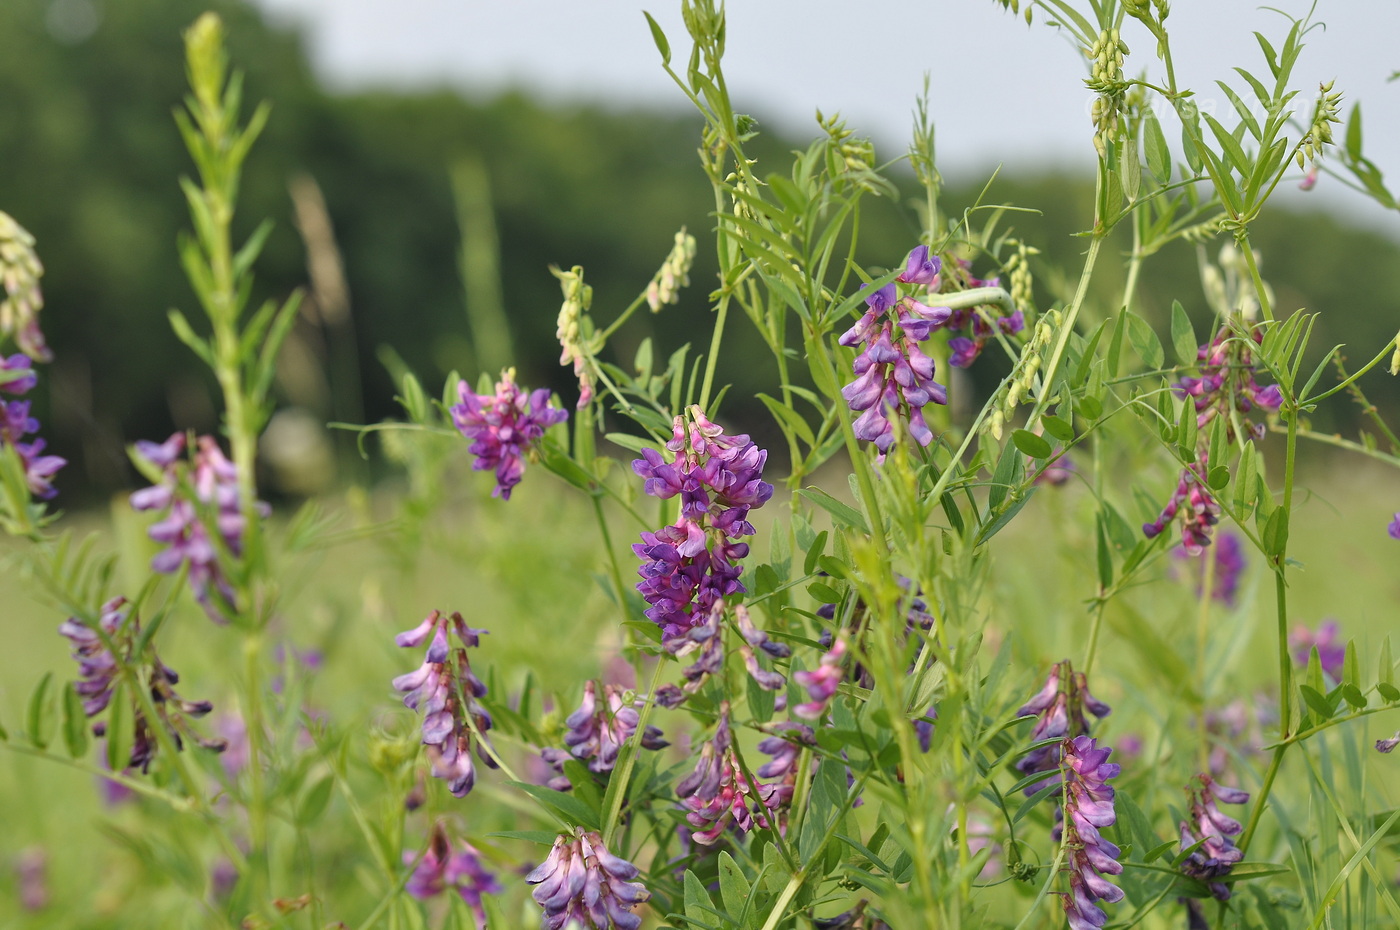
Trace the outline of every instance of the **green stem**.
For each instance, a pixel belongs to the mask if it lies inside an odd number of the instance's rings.
[[[720,298],[716,311],[716,316],[710,348],[706,363],[699,402],[702,412],[706,412],[712,388],[714,375],[720,350],[730,297],[727,291]]]
[[[619,610],[624,620],[631,619],[627,613],[626,589],[622,579],[620,568],[609,530],[600,495],[592,494],[591,499],[608,561],[610,576],[614,586]]]
[[[655,697],[665,663],[658,659],[634,733],[630,739],[631,749],[622,756],[620,763],[612,774],[608,793],[612,799],[604,813],[602,838],[605,847],[610,845],[618,823],[621,807],[625,799],[628,782],[642,751],[642,739],[655,705]]]
[[[869,459],[864,453],[854,432],[849,408],[839,394],[833,398],[840,422],[847,451],[853,467],[872,535],[882,552],[888,552],[889,548],[882,511],[875,489]],[[835,366],[824,340],[820,335],[814,335],[808,340],[809,348],[815,348],[819,363],[826,372],[832,384],[839,384]]]
[[[1247,228],[1242,227],[1236,237],[1240,248],[1245,258],[1256,294],[1259,301],[1262,315],[1267,321],[1274,321],[1274,316],[1267,292],[1263,283],[1249,239]]]
[[[1027,429],[1032,429],[1051,401],[1054,388],[1054,379],[1087,292],[1089,284],[1102,242],[1102,237],[1096,234],[1091,240],[1076,292],[1064,316],[1053,351],[1041,377],[1042,388],[1027,422]]]

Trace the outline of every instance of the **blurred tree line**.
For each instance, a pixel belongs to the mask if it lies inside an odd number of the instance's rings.
[[[185,90],[179,33],[204,8],[219,10],[228,23],[233,60],[246,72],[245,106],[269,98],[273,117],[249,164],[239,216],[244,236],[265,216],[275,219],[253,302],[313,283],[311,300],[278,378],[284,401],[325,420],[373,421],[396,414],[385,346],[432,385],[451,369],[477,375],[471,321],[504,319],[523,383],[552,385],[571,401],[576,390],[558,360],[553,325],[561,296],[548,265],[583,265],[595,291],[594,316],[606,322],[646,285],[683,225],[699,237],[702,249],[681,305],[631,323],[616,339],[621,362],[648,335],[662,352],[708,339],[707,294],[716,278],[706,246],[713,200],[695,159],[698,118],[595,107],[547,108],[517,93],[480,100],[450,92],[329,95],[317,85],[299,35],[270,27],[252,7],[230,0],[7,0],[0,5],[0,206],[33,232],[46,265],[44,327],[57,358],[48,369],[49,405],[44,427],[52,448],[74,462],[60,480],[68,502],[130,482],[123,445],[137,438],[162,438],[176,427],[215,430],[214,384],[168,329],[167,309],[196,310],[175,256],[176,235],[189,224],[176,178],[192,171],[170,116]],[[1301,306],[1325,312],[1315,344],[1350,343],[1357,358],[1373,353],[1396,329],[1391,296],[1400,292],[1396,243],[1318,215],[1275,213],[1261,223],[1255,238],[1283,312]],[[1034,267],[1043,306],[1062,297],[1053,268],[1077,268],[1078,230],[1089,223],[1085,180],[1050,176],[997,179],[987,198],[1041,211],[1005,214],[1000,223],[1043,251]],[[1205,310],[1193,246],[1165,250],[1144,268],[1140,308],[1164,322],[1172,296],[1181,295],[1204,333]],[[862,223],[862,261],[885,266],[901,260],[920,229],[912,200],[871,204]],[[737,399],[767,376],[767,353],[736,319],[726,346]],[[764,134],[754,142],[761,170],[783,170],[796,143]],[[965,178],[947,191],[949,209],[970,205],[986,178]],[[461,274],[464,224],[471,255],[498,257],[499,277],[469,260],[466,287]],[[1111,262],[1095,284],[1110,305],[1122,288]],[[1396,389],[1382,380],[1375,399],[1396,400]],[[766,414],[734,412],[757,430]]]

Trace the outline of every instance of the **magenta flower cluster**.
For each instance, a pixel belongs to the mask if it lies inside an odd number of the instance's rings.
[[[79,679],[74,686],[86,716],[92,719],[106,711],[111,704],[122,668],[145,666],[144,685],[148,689],[159,720],[177,750],[182,749],[186,738],[211,751],[222,752],[228,743],[222,739],[202,737],[192,729],[190,719],[206,716],[214,707],[209,701],[186,701],[174,690],[180,676],[160,660],[150,645],[146,643],[144,655],[135,653],[140,631],[139,620],[132,615],[126,599],[119,596],[104,603],[100,609],[96,629],[80,618],[70,616],[57,629],[72,645],[72,657],[78,664]],[[159,745],[143,706],[132,698],[133,742],[127,766],[146,772]],[[93,726],[93,734],[108,737],[107,721],[98,719]]]
[[[590,680],[584,684],[584,694],[581,704],[565,721],[567,731],[563,739],[568,750],[546,749],[542,754],[543,759],[556,769],[557,775],[548,782],[549,787],[559,790],[568,790],[572,787],[563,773],[563,763],[571,757],[586,762],[589,770],[596,774],[608,773],[614,768],[623,744],[636,733],[640,720],[638,708],[641,700],[625,701],[622,688],[604,683],[601,701],[594,681]],[[648,725],[640,741],[643,748],[656,751],[668,746],[659,727]]]
[[[968,368],[975,362],[991,339],[999,332],[1006,337],[1023,332],[1025,325],[1024,312],[1018,309],[1004,316],[989,316],[989,304],[980,307],[962,308],[953,311],[946,325],[948,331],[966,333],[949,340],[950,364],[958,368]],[[970,275],[971,261],[958,258],[954,276],[961,289],[1000,287],[1000,278],[980,279]]]
[[[728,703],[723,703],[714,736],[703,745],[695,769],[677,784],[676,791],[687,809],[686,820],[692,829],[690,840],[710,847],[731,827],[742,836],[757,826],[777,829],[775,812],[786,808],[792,797],[793,789],[788,770],[780,764],[765,766],[763,770],[784,778],[778,783],[755,783],[745,777],[734,754],[728,714]]]
[[[479,646],[479,636],[488,631],[469,628],[459,612],[446,616],[435,610],[415,628],[398,635],[395,641],[400,647],[411,648],[429,643],[425,658],[419,669],[393,679],[393,688],[404,694],[404,706],[423,711],[422,738],[433,776],[447,781],[450,794],[464,798],[474,787],[476,774],[472,758],[472,724],[482,735],[492,727],[491,716],[474,700],[486,695],[486,687],[471,669],[466,649]],[[493,768],[496,764],[484,747],[477,745],[476,750],[482,762]],[[448,636],[449,627],[461,645],[451,648]]]
[[[1228,439],[1234,439],[1234,423],[1230,413],[1237,412],[1253,438],[1261,439],[1265,431],[1262,423],[1251,423],[1247,417],[1257,410],[1276,412],[1284,399],[1279,385],[1259,386],[1254,376],[1253,351],[1247,340],[1232,336],[1229,330],[1222,328],[1211,342],[1198,348],[1197,363],[1200,377],[1182,377],[1174,390],[1178,396],[1191,398],[1197,412],[1197,427],[1203,430],[1218,416],[1225,420]],[[1256,343],[1262,342],[1263,329],[1255,329],[1250,338]]]
[[[1245,804],[1249,799],[1248,792],[1216,784],[1209,775],[1202,774],[1198,776],[1201,788],[1191,791],[1191,822],[1180,822],[1180,838],[1183,850],[1201,843],[1180,865],[1184,873],[1207,883],[1214,897],[1223,901],[1231,897],[1229,886],[1217,880],[1227,874],[1243,857],[1242,851],[1234,845],[1232,838],[1242,832],[1241,823],[1218,810],[1217,801],[1233,804]]]
[[[1070,877],[1070,893],[1060,893],[1071,930],[1096,930],[1104,925],[1106,916],[1096,902],[1117,902],[1123,898],[1123,891],[1104,876],[1122,874],[1123,866],[1118,860],[1122,850],[1100,835],[1099,830],[1115,823],[1114,790],[1106,781],[1120,774],[1120,766],[1107,761],[1112,749],[1097,746],[1096,740],[1084,734],[1065,741],[1064,750],[1065,779],[1065,809],[1064,844]]]
[[[458,384],[459,403],[450,408],[454,424],[467,439],[472,440],[469,450],[475,457],[473,470],[494,470],[496,482],[492,495],[508,501],[512,490],[521,480],[525,467],[525,457],[541,439],[547,429],[567,419],[567,412],[550,404],[550,392],[544,388],[528,393],[514,382],[514,369],[506,369],[496,384],[494,394],[475,394],[464,381]]]
[[[423,900],[438,896],[448,889],[455,890],[474,915],[477,926],[486,927],[486,916],[482,901],[483,894],[499,894],[504,890],[493,873],[486,868],[477,849],[463,839],[454,850],[443,825],[439,823],[435,825],[429,839],[428,848],[420,858],[410,851],[403,853],[405,866],[418,862],[403,889],[414,897]]]
[[[66,460],[58,456],[44,455],[45,442],[38,437],[26,442],[26,437],[38,433],[41,423],[30,414],[31,403],[26,400],[0,400],[0,445],[13,448],[22,465],[29,493],[39,500],[50,500],[58,493],[51,483],[58,471],[66,464]],[[24,395],[37,384],[37,375],[33,372],[31,359],[23,353],[0,359],[0,391],[17,396]]]
[[[185,433],[175,433],[163,443],[137,441],[134,454],[161,474],[156,484],[131,494],[130,503],[136,511],[163,511],[164,517],[148,529],[150,539],[167,546],[152,559],[152,570],[171,575],[186,567],[192,592],[211,619],[222,624],[237,609],[235,592],[222,559],[241,557],[247,522],[240,496],[238,468],[225,456],[214,437],[199,436],[187,463]],[[261,517],[270,513],[267,505],[259,501],[255,509]]]
[[[1182,547],[1188,556],[1199,556],[1210,543],[1213,528],[1219,521],[1221,510],[1207,486],[1201,463],[1192,463],[1181,470],[1177,486],[1168,502],[1155,521],[1143,524],[1143,533],[1149,539],[1154,538],[1164,531],[1167,525],[1179,516],[1181,517]]]
[[[867,312],[838,340],[842,346],[861,347],[852,367],[857,378],[841,391],[850,408],[861,413],[853,425],[856,437],[875,444],[881,453],[886,452],[895,440],[891,414],[904,419],[908,433],[924,447],[934,438],[921,409],[929,403],[947,404],[946,387],[934,381],[935,363],[918,345],[947,322],[952,312],[948,307],[931,308],[908,296],[900,297],[894,281],[866,295]],[[940,259],[930,255],[927,246],[918,246],[908,257],[905,270],[895,281],[936,287]]]
[[[634,471],[645,480],[645,493],[663,500],[680,496],[681,510],[679,521],[654,533],[642,532],[642,542],[632,548],[643,561],[638,589],[650,606],[644,613],[661,627],[666,640],[678,639],[703,623],[717,603],[732,594],[743,592],[740,561],[748,554],[749,546],[738,539],[755,534],[747,514],[770,500],[774,487],[760,478],[768,455],[745,435],[729,436],[693,405],[688,418],[677,416],[673,424],[673,438],[664,445],[672,459],[648,448],[633,464]]]
[[[638,930],[642,919],[631,910],[650,896],[642,882],[634,881],[639,872],[633,864],[611,854],[605,847],[598,833],[576,828],[572,834],[562,834],[556,840],[547,859],[526,877],[526,882],[535,885],[532,896],[544,911],[544,927],[548,930],[562,930],[566,927],[576,927],[588,930]]]

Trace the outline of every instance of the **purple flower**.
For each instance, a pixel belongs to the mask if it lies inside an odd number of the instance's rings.
[[[131,494],[131,505],[137,511],[156,510],[164,512],[164,518],[148,528],[150,539],[168,546],[152,559],[152,569],[163,574],[174,574],[187,565],[191,591],[212,621],[226,623],[229,614],[237,611],[235,591],[223,562],[241,557],[246,520],[241,501],[237,468],[223,453],[214,437],[200,436],[187,463],[184,458],[186,436],[178,432],[161,444],[138,440],[134,454],[162,475],[156,484]],[[271,512],[265,503],[258,502],[254,508],[261,517]]]
[[[1381,739],[1376,741],[1375,747],[1378,752],[1385,754],[1391,753],[1400,743],[1400,730],[1393,737],[1388,739]]]
[[[1244,856],[1230,838],[1240,834],[1243,828],[1238,821],[1221,812],[1216,805],[1216,800],[1232,804],[1242,804],[1248,801],[1249,793],[1216,784],[1209,775],[1198,775],[1200,790],[1191,790],[1191,823],[1180,822],[1180,837],[1183,850],[1201,843],[1180,865],[1186,875],[1207,882],[1214,897],[1222,901],[1232,897],[1228,885],[1216,880],[1230,872],[1233,866]]]
[[[589,930],[638,930],[642,919],[631,910],[650,897],[644,885],[634,880],[639,872],[631,863],[612,855],[604,846],[598,833],[575,828],[572,834],[560,834],[547,859],[526,877],[526,882],[536,886],[531,895],[544,911],[544,927],[548,930],[561,930],[571,923]]]
[[[144,686],[148,688],[157,713],[178,751],[186,738],[207,749],[221,753],[227,745],[225,740],[202,738],[192,728],[190,720],[208,715],[213,706],[209,701],[186,701],[174,690],[180,676],[160,660],[149,641],[140,655],[136,651],[140,630],[139,620],[131,614],[125,598],[119,596],[108,601],[100,608],[97,629],[78,617],[69,617],[58,629],[73,644],[72,658],[77,661],[80,679],[74,686],[86,716],[92,718],[101,715],[110,705],[123,667],[146,666]],[[144,711],[132,696],[131,701],[134,733],[133,746],[126,766],[146,772],[158,746]],[[98,736],[107,736],[107,720],[94,722],[92,732]]]
[[[679,416],[673,421],[673,438],[665,445],[672,458],[669,463],[661,453],[648,449],[633,464],[634,471],[645,480],[645,493],[664,500],[680,495],[682,514],[678,523],[641,534],[642,542],[632,549],[644,561],[638,572],[643,581],[636,586],[650,606],[644,613],[661,627],[666,641],[681,637],[704,623],[716,605],[727,596],[744,591],[739,562],[748,554],[749,546],[736,540],[756,532],[748,520],[749,512],[764,505],[772,497],[773,487],[760,477],[768,455],[744,435],[728,436],[693,405],[687,419]]]
[[[43,847],[29,847],[21,853],[15,866],[15,870],[21,907],[26,911],[33,912],[45,909],[50,902],[50,894],[47,876],[47,856]]]
[[[844,387],[841,394],[853,411],[863,411],[853,425],[857,438],[874,443],[883,454],[894,441],[894,428],[889,418],[891,414],[905,418],[907,431],[922,445],[928,445],[933,438],[921,411],[927,403],[947,404],[946,387],[934,381],[934,362],[917,345],[946,323],[952,310],[928,307],[909,296],[899,297],[894,282],[866,295],[867,310],[860,320],[838,340],[843,346],[863,346],[852,366],[857,379]],[[910,254],[905,273],[898,280],[925,285],[937,282],[938,258],[929,256],[927,248],[922,245]]]
[[[1277,411],[1284,400],[1279,385],[1262,387],[1255,381],[1253,351],[1247,340],[1233,336],[1227,328],[1221,328],[1210,344],[1198,347],[1197,365],[1201,377],[1182,377],[1174,389],[1178,397],[1191,398],[1197,412],[1198,435],[1204,443],[1209,436],[1204,430],[1214,418],[1221,417],[1225,423],[1227,441],[1235,440],[1235,422],[1243,423],[1252,437],[1261,438],[1264,432],[1263,424],[1250,423],[1249,414],[1257,409],[1269,412]],[[1263,328],[1255,328],[1249,337],[1256,343],[1262,342]],[[1237,421],[1231,414],[1236,412],[1240,415]]]
[[[1390,537],[1394,539],[1400,540],[1400,511],[1394,514],[1392,521],[1387,525],[1387,532]]]
[[[1345,643],[1339,639],[1339,626],[1336,620],[1328,619],[1321,623],[1316,632],[1303,625],[1296,625],[1287,637],[1296,663],[1301,667],[1307,667],[1313,649],[1317,650],[1322,670],[1335,682],[1341,682],[1345,657]]]
[[[1069,740],[1087,734],[1089,726],[1084,710],[1101,719],[1111,713],[1109,706],[1094,697],[1088,688],[1085,674],[1073,672],[1070,661],[1064,660],[1053,668],[1040,692],[1017,710],[1017,717],[1036,715],[1037,719],[1029,740],[1036,743],[1051,739]],[[1014,765],[1022,774],[1047,773],[1047,778],[1027,786],[1024,793],[1030,796],[1058,781],[1062,743],[1044,745],[1030,751]]]
[[[483,894],[499,894],[504,890],[494,875],[484,867],[479,851],[466,841],[460,841],[458,850],[453,849],[443,824],[439,822],[433,828],[427,849],[420,859],[408,850],[404,854],[404,864],[418,863],[405,886],[405,891],[421,900],[432,898],[452,887],[473,912],[477,926],[485,927],[486,916],[482,901]]]
[[[51,483],[58,471],[66,465],[66,460],[58,456],[44,455],[45,443],[42,439],[25,440],[27,436],[38,432],[41,426],[40,422],[30,415],[30,401],[0,401],[0,446],[8,446],[14,449],[23,468],[29,493],[38,500],[50,500],[58,493]],[[0,390],[15,395],[25,394],[37,384],[37,377],[32,370],[32,361],[28,356],[17,354],[0,360]]]
[[[805,688],[810,700],[793,708],[792,713],[807,720],[818,720],[823,714],[834,697],[843,678],[842,659],[847,650],[845,637],[838,637],[828,652],[823,655],[817,670],[793,672],[794,681]]]
[[[623,744],[636,733],[640,717],[637,707],[644,702],[635,698],[631,703],[624,702],[623,689],[609,684],[603,684],[602,702],[599,701],[595,682],[590,680],[584,683],[584,695],[580,706],[564,721],[568,730],[563,739],[569,751],[545,750],[544,759],[554,767],[557,774],[548,784],[557,790],[567,790],[568,780],[563,774],[563,764],[570,756],[586,762],[590,771],[599,774],[610,772],[614,767]],[[640,742],[642,747],[651,750],[659,750],[669,745],[659,728],[648,725]]]
[[[487,631],[468,627],[459,612],[448,617],[435,610],[419,626],[396,636],[396,644],[408,649],[430,642],[423,664],[415,671],[396,677],[392,687],[405,694],[404,706],[423,710],[422,737],[433,775],[448,782],[449,791],[456,797],[465,797],[475,784],[475,770],[471,757],[473,724],[482,735],[491,728],[491,716],[474,700],[485,695],[486,687],[471,670],[466,649],[479,645],[479,636]],[[477,746],[477,752],[482,762],[493,768],[496,764],[483,747]],[[462,645],[450,648],[448,637],[449,626]]]
[[[1239,536],[1231,532],[1223,532],[1210,549],[1192,556],[1182,546],[1173,550],[1173,556],[1178,559],[1190,563],[1197,597],[1202,596],[1206,559],[1214,559],[1211,598],[1230,607],[1235,607],[1239,582],[1247,563]]]
[[[1204,467],[1197,462],[1182,469],[1176,489],[1156,521],[1142,525],[1144,534],[1149,539],[1158,536],[1175,517],[1181,516],[1183,550],[1190,556],[1199,556],[1210,543],[1213,527],[1218,523],[1221,510],[1207,487],[1203,473]]]
[[[700,757],[694,770],[677,784],[676,791],[687,809],[686,820],[692,828],[690,839],[702,845],[711,846],[731,827],[742,836],[756,827],[782,829],[782,813],[792,798],[794,777],[790,771],[779,769],[783,779],[776,783],[753,783],[744,776],[733,751],[728,715],[729,704],[721,703],[720,715],[714,736],[702,746]]]
[[[567,420],[567,412],[550,405],[550,391],[542,388],[528,394],[514,382],[514,369],[505,369],[494,394],[475,395],[463,381],[458,384],[459,403],[450,408],[454,424],[464,436],[472,441],[469,450],[476,458],[473,464],[475,470],[494,470],[497,484],[492,494],[508,501],[512,489],[520,482],[525,466],[524,458],[543,436],[547,428]]]
[[[1117,860],[1122,850],[1099,834],[1099,829],[1115,824],[1114,791],[1106,782],[1120,773],[1120,766],[1106,761],[1113,750],[1097,747],[1095,739],[1080,735],[1064,742],[1065,811],[1064,842],[1070,874],[1070,893],[1060,893],[1071,930],[1096,930],[1104,925],[1105,916],[1097,901],[1118,902],[1124,897],[1122,891],[1104,876],[1121,874],[1123,867]]]

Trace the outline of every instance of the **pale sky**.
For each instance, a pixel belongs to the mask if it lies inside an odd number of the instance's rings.
[[[926,73],[933,79],[933,111],[944,173],[966,177],[1004,162],[1011,167],[1052,163],[1088,170],[1092,155],[1084,63],[1069,42],[1038,20],[1031,29],[991,0],[729,0],[726,72],[737,107],[801,140],[814,134],[814,111],[840,112],[850,128],[875,140],[885,158],[901,154],[911,126],[910,114]],[[681,66],[689,47],[676,0],[255,0],[280,20],[306,23],[316,68],[332,88],[453,86],[478,95],[517,86],[557,102],[604,101],[616,106],[683,107],[686,103],[663,70],[641,11],[645,7],[663,25]],[[1321,0],[1315,17],[1327,25],[1312,32],[1295,72],[1301,112],[1309,112],[1318,83],[1334,79],[1345,95],[1344,116],[1355,99],[1363,101],[1368,155],[1385,171],[1392,190],[1400,190],[1400,83],[1385,80],[1400,67],[1400,0]],[[1203,106],[1234,114],[1215,81],[1247,87],[1231,68],[1239,64],[1271,84],[1253,30],[1280,46],[1288,25],[1280,14],[1241,0],[1175,0],[1170,18],[1180,84],[1194,88]],[[1384,211],[1325,178],[1309,195],[1282,184],[1283,199],[1303,207],[1315,201],[1352,214],[1366,224],[1400,233],[1400,213]],[[1162,71],[1146,31],[1133,22],[1124,36],[1131,49],[1126,71],[1160,78]],[[1301,0],[1276,0],[1275,6],[1299,16],[1311,5]]]

